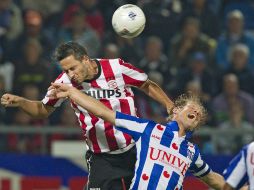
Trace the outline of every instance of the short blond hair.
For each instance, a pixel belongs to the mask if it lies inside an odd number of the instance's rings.
[[[188,93],[180,95],[175,101],[174,104],[176,108],[182,108],[188,104],[189,103],[193,103],[199,107],[200,108],[199,121],[196,128],[200,127],[200,126],[204,125],[207,120],[208,114],[206,109],[202,103],[202,102],[199,96],[194,94],[190,92],[188,92]]]

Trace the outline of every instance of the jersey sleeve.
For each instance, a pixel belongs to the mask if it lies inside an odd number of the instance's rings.
[[[126,114],[124,114],[120,112],[116,112],[116,117],[115,124],[117,129],[132,136],[135,141],[139,141],[138,140],[141,136],[146,128],[150,126],[151,125],[148,125],[150,121],[145,119],[143,119],[133,116]]]
[[[247,146],[245,146],[232,160],[227,168],[224,170],[223,175],[227,183],[232,187],[236,189],[238,189],[244,185],[248,180],[247,174],[246,163],[247,150]]]
[[[194,176],[199,177],[197,178],[203,177],[211,172],[211,170],[208,164],[202,159],[199,149],[198,149],[196,145],[195,147],[195,151],[192,163],[191,164],[189,170]]]
[[[136,87],[140,87],[146,80],[147,82],[148,77],[146,73],[140,69],[136,68],[136,67],[129,63],[124,62],[123,60],[119,59],[119,63],[120,65],[123,78],[124,81],[126,85],[134,86]]]
[[[50,98],[46,95],[49,95],[51,92],[51,90],[48,90],[45,96],[42,100],[42,102],[45,106],[46,105],[54,107],[58,107],[64,102],[65,98],[55,99]],[[72,85],[71,84],[71,82],[66,74],[67,73],[62,72],[64,73],[62,73],[58,76],[54,82],[57,83],[64,83]]]

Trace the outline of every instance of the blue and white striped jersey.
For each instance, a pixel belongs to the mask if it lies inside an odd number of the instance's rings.
[[[116,123],[117,129],[131,135],[136,142],[137,152],[137,159],[135,169],[135,175],[132,181],[131,188],[133,190],[181,190],[184,177],[188,169],[197,177],[201,177],[206,175],[211,171],[209,167],[202,159],[198,148],[187,140],[187,136],[181,137],[178,136],[179,128],[177,122],[174,121],[167,124],[166,126],[155,123],[154,121],[142,119],[118,112],[116,114]]]
[[[224,177],[227,183],[231,186],[236,189],[238,189],[244,185],[244,184],[249,182],[249,188],[250,190],[254,190],[254,142],[253,142],[242,148],[242,149],[233,159],[230,163],[228,167],[224,172]]]

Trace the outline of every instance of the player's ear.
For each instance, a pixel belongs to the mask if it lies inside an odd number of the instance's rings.
[[[86,62],[90,60],[90,58],[86,55],[85,54],[82,58],[82,61]]]

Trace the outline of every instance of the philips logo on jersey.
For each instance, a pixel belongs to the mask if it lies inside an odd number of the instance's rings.
[[[120,89],[96,89],[98,90],[93,89],[95,90],[90,90],[86,91],[86,94],[93,97],[97,99],[104,99],[117,98],[121,97],[122,93],[121,93]]]
[[[149,147],[150,151],[150,155],[149,155],[151,160],[157,160],[163,163],[171,166],[180,171],[183,176],[184,176],[187,171],[189,167],[189,164],[187,163],[185,163],[185,161],[178,157],[170,153],[166,152],[163,150],[157,149],[153,147]]]

